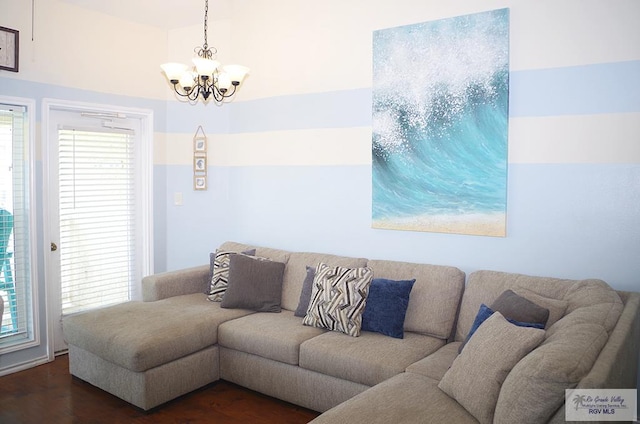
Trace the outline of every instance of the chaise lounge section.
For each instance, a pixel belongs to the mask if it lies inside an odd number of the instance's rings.
[[[143,279],[143,300],[67,317],[62,325],[69,348],[71,374],[146,410],[222,378],[280,399],[321,412],[318,423],[359,422],[440,422],[444,421],[479,423],[475,405],[495,416],[494,422],[564,422],[564,388],[635,387],[638,361],[640,294],[617,292],[600,280],[573,281],[485,271],[471,273],[465,290],[465,273],[454,267],[345,257],[328,254],[297,252],[225,242],[217,252],[251,252],[257,257],[284,264],[279,301],[280,312],[257,312],[248,308],[225,308],[223,303],[208,300],[213,271],[209,265],[150,276]],[[376,279],[414,280],[404,318],[404,338],[397,338],[371,331],[362,331],[358,337],[303,324],[304,317],[296,316],[309,270],[321,263],[349,269],[368,268]],[[549,310],[550,318],[545,330],[535,329],[542,342],[514,365],[492,398],[469,399],[461,388],[450,389],[440,383],[450,369],[474,373],[468,366],[470,353],[480,344],[490,324],[482,325],[461,350],[482,305],[492,305],[507,289]],[[549,396],[536,401],[533,413],[528,406],[541,389]],[[491,322],[499,320],[496,313]]]

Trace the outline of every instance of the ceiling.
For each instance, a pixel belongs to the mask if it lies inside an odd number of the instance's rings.
[[[182,0],[178,1],[160,0],[61,0],[61,1],[72,4],[133,22],[159,27],[165,29],[179,28],[194,25],[203,22],[205,1],[201,0]],[[220,19],[225,19],[231,16],[231,0],[210,0],[209,5],[209,11],[208,15],[209,21]]]

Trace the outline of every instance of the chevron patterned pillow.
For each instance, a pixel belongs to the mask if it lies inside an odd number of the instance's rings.
[[[306,315],[303,320],[304,325],[328,329],[334,331],[338,331],[354,337],[360,336],[362,317],[374,271],[367,267],[357,268],[332,267],[321,262],[317,267],[314,279],[310,304]]]
[[[220,249],[216,249],[215,255],[210,254],[210,277],[210,284],[208,292],[208,299],[211,301],[221,302],[228,286],[229,269],[230,257],[231,255],[240,253],[240,252],[228,251]],[[255,256],[255,249],[251,249],[241,252],[241,254],[251,256]]]

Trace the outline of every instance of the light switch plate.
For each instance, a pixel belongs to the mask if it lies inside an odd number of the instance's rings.
[[[174,205],[178,206],[182,206],[183,204],[183,193],[181,192],[175,192],[174,195]]]

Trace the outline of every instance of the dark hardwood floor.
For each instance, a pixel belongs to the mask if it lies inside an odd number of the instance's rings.
[[[264,424],[274,423],[283,424],[307,423],[316,417],[318,413],[254,392],[225,381],[217,382],[160,406],[147,413],[69,374],[67,354],[56,358],[54,362],[9,375],[0,378],[0,424],[33,424],[50,423],[54,424],[77,423],[208,423],[231,424],[247,423]]]

